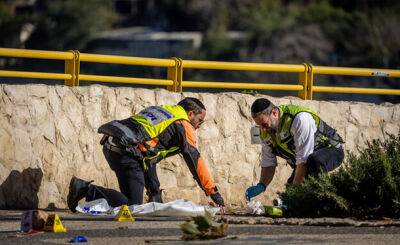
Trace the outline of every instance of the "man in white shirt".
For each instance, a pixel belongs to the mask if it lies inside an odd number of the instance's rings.
[[[264,192],[273,179],[277,163],[276,156],[284,158],[294,170],[291,176],[288,180],[288,184],[300,184],[307,176],[311,175],[315,176],[321,171],[331,171],[339,166],[342,162],[344,157],[344,153],[342,145],[343,141],[336,131],[319,118],[317,114],[308,108],[292,105],[282,105],[278,107],[268,100],[263,98],[259,98],[253,103],[251,108],[252,118],[260,129],[260,137],[262,142],[261,173],[260,181],[257,185],[249,187],[246,191],[245,195],[248,200]]]

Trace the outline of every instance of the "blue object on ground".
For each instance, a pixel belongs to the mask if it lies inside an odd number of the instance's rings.
[[[87,242],[87,238],[85,236],[79,235],[77,236],[76,236],[69,241],[69,243],[82,243]]]

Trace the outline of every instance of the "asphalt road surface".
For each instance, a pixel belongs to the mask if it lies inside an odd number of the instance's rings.
[[[0,210],[0,244],[67,244],[74,236],[83,235],[89,240],[86,244],[102,244],[106,245],[117,244],[186,244],[190,243],[203,244],[286,244],[358,244],[362,245],[383,244],[388,245],[393,244],[400,245],[400,227],[396,226],[366,227],[342,226],[337,227],[327,226],[307,226],[246,224],[238,225],[230,224],[228,230],[228,237],[214,240],[185,242],[180,239],[182,234],[178,226],[184,222],[185,218],[159,217],[148,217],[138,218],[133,222],[117,222],[108,217],[97,217],[71,213],[66,211],[58,212],[64,225],[69,230],[64,233],[52,233],[48,232],[39,234],[27,235],[19,232],[21,215],[21,211],[14,211]]]

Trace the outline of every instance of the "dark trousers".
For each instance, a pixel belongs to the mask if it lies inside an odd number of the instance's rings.
[[[105,198],[110,206],[115,207],[125,204],[129,205],[136,204],[143,204],[143,193],[145,185],[149,193],[154,194],[160,193],[160,185],[156,170],[156,165],[154,164],[146,171],[143,170],[142,162],[140,160],[133,157],[128,153],[123,154],[115,152],[103,147],[103,153],[110,167],[116,174],[119,184],[120,192],[99,186],[94,185],[90,185],[89,190],[86,197],[86,201],[92,201],[101,198]]]
[[[333,170],[340,166],[343,161],[344,157],[344,152],[343,148],[336,148],[322,148],[313,152],[307,159],[307,170],[306,177],[311,176],[317,176],[321,171],[328,172]],[[294,168],[293,172],[287,182],[289,184],[293,183],[296,168]]]

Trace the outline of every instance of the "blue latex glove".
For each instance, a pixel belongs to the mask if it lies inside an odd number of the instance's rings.
[[[249,187],[246,191],[245,194],[246,200],[250,201],[250,199],[260,194],[266,190],[266,188],[264,184],[262,183],[258,183],[257,185]]]
[[[79,236],[76,236],[69,241],[69,243],[86,243],[88,241],[86,237],[81,235],[77,235]]]

